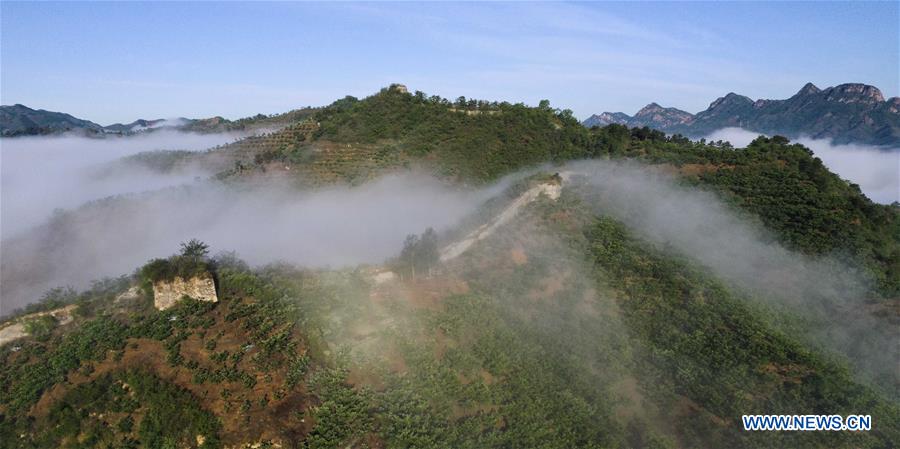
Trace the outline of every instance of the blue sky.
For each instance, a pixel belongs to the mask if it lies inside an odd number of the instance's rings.
[[[149,118],[224,116],[231,119],[254,114],[280,112],[306,105],[323,105],[345,95],[366,96],[391,83],[403,82],[413,89],[450,98],[461,96],[534,104],[546,97],[556,107],[572,109],[579,118],[607,110],[632,113],[651,101],[697,113],[717,97],[733,91],[755,98],[787,98],[811,80],[821,88],[850,81],[876,85],[888,96],[897,96],[900,83],[900,3],[410,3],[16,3],[0,2],[0,102],[66,112],[103,124]]]

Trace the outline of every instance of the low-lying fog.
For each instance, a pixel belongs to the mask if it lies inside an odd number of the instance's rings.
[[[289,187],[275,184],[253,188],[237,188],[210,181],[99,201],[54,217],[48,222],[21,235],[3,240],[3,250],[0,261],[2,279],[0,295],[4,312],[36,300],[49,288],[66,284],[84,288],[92,279],[125,274],[154,257],[165,257],[177,251],[178,243],[195,237],[205,241],[215,250],[232,250],[253,265],[282,261],[313,267],[337,267],[380,262],[396,253],[406,236],[433,227],[439,231],[447,229],[502,189],[502,184],[479,190],[455,188],[430,177],[406,173],[387,177],[360,187],[337,187],[310,192],[300,192]]]
[[[165,174],[156,173],[145,167],[124,165],[113,171],[101,171],[103,164],[137,153],[155,150],[201,150],[231,142],[244,135],[237,133],[203,134],[185,133],[168,129],[124,137],[91,138],[82,136],[24,137],[0,140],[0,238],[5,239],[47,220],[55,208],[71,209],[89,201],[117,194],[146,191],[193,181],[194,177],[209,175],[201,169],[190,167]]]
[[[47,289],[62,285],[84,287],[93,279],[124,274],[153,258],[173,254],[179,242],[192,238],[204,240],[216,250],[233,250],[254,265],[281,260],[316,267],[377,263],[395,254],[407,233],[419,233],[429,226],[445,231],[509,184],[507,180],[483,189],[460,189],[429,177],[406,172],[358,187],[339,187],[303,193],[281,185],[239,189],[209,181],[195,182],[196,171],[163,174],[145,169],[128,169],[99,179],[92,168],[129,154],[160,148],[201,149],[231,141],[236,136],[227,134],[196,135],[164,131],[126,138],[98,139],[67,137],[4,139],[2,150],[2,239],[0,314],[34,301]],[[674,245],[731,280],[747,281],[764,278],[764,290],[787,292],[816,290],[819,296],[848,289],[844,279],[817,275],[826,265],[801,263],[766,236],[729,213],[712,196],[670,188],[664,181],[653,181],[638,166],[594,162],[574,165],[590,175],[590,186],[604,195],[591,197],[590,202],[664,244]],[[821,141],[811,141],[812,149],[834,169],[883,201],[896,200],[897,154],[856,146],[825,146]],[[742,130],[724,129],[709,138],[730,140],[736,146],[744,146],[756,135]],[[94,202],[76,210],[84,202],[126,192],[131,195]],[[54,208],[70,209],[50,218]]]
[[[827,139],[800,138],[795,141],[811,149],[829,169],[843,178],[857,184],[866,195],[875,202],[887,204],[900,200],[900,148],[885,149],[861,144],[834,145]],[[728,140],[733,146],[741,148],[745,147],[760,134],[739,128],[724,128],[713,133],[705,138],[709,141]]]
[[[805,338],[826,348],[847,355],[859,369],[886,385],[899,386],[900,377],[890,362],[900,358],[900,348],[896,343],[900,333],[886,321],[873,318],[866,310],[866,299],[872,288],[870,280],[851,266],[830,257],[811,257],[787,250],[769,230],[763,229],[729,207],[711,193],[681,186],[667,174],[636,163],[597,161],[577,161],[565,165],[568,190],[575,193],[597,214],[610,216],[626,224],[631,233],[690,260],[705,268],[717,279],[774,306],[776,310],[788,310],[802,315],[812,330]]]
[[[35,301],[50,288],[67,285],[84,288],[94,279],[127,274],[153,257],[165,257],[177,251],[179,242],[196,237],[210,244],[214,251],[232,250],[253,265],[282,261],[312,267],[332,267],[381,262],[397,253],[405,236],[433,226],[438,232],[451,229],[489,199],[503,192],[521,173],[481,189],[460,188],[425,175],[405,171],[358,187],[339,187],[303,192],[273,182],[264,186],[238,187],[209,180],[182,184],[194,174],[122,173],[109,182],[88,177],[89,168],[128,154],[160,147],[197,149],[230,141],[234,136],[162,134],[145,138],[98,140],[75,138],[43,138],[3,140],[3,228],[9,224],[15,232],[4,230],[0,258],[0,315]],[[675,251],[709,269],[717,277],[777,303],[825,317],[841,316],[841,322],[821,322],[821,338],[857,358],[858,363],[874,373],[885,369],[884,359],[896,354],[879,325],[865,316],[848,315],[866,294],[867,281],[849,268],[828,259],[813,259],[787,251],[770,235],[724,205],[712,194],[681,187],[655,170],[636,164],[582,160],[552,170],[571,172],[565,185],[598,213],[609,215],[627,224],[636,235]],[[896,156],[871,156],[868,150],[852,150],[857,157],[835,157],[835,147],[817,155],[844,165],[835,169],[847,177],[860,175],[864,190],[880,186],[883,194],[893,174],[871,162],[881,157],[885,166]],[[93,202],[78,208],[74,206],[112,193],[140,192]],[[867,169],[887,178],[877,185],[866,182]],[[71,208],[46,219],[56,207]],[[746,144],[730,136],[735,145]],[[852,342],[866,342],[864,348]]]

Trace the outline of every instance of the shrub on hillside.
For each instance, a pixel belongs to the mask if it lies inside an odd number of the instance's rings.
[[[153,259],[140,269],[139,275],[143,283],[155,283],[161,281],[170,281],[177,277],[188,279],[213,271],[213,264],[208,258],[208,246],[202,242],[193,239],[181,244],[182,252],[165,259]]]

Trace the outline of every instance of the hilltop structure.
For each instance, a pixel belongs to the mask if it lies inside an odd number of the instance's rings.
[[[214,281],[211,275],[207,272],[187,279],[180,277],[174,277],[171,281],[165,280],[158,281],[153,284],[154,302],[154,306],[160,310],[165,310],[173,306],[177,301],[186,296],[199,301],[218,302]]]

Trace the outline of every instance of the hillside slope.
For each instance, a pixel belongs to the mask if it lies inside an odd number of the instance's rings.
[[[899,437],[897,404],[856,380],[846,366],[780,329],[763,311],[689,262],[638,240],[614,219],[590,216],[573,196],[540,199],[502,229],[427,276],[401,272],[402,279],[375,283],[366,270],[310,271],[278,266],[253,271],[229,257],[214,259],[219,303],[186,301],[166,311],[155,311],[148,295],[127,296],[128,277],[64,300],[77,304],[76,321],[47,330],[2,348],[2,437],[20,447],[138,446],[233,447],[265,442],[287,447],[501,447],[522,444],[540,447],[890,447]],[[865,433],[751,433],[740,431],[740,413],[793,413],[807,409],[849,414],[864,409],[878,418],[876,431]]]
[[[68,114],[43,110],[35,110],[20,104],[10,106],[0,106],[0,133],[3,137],[23,135],[29,135],[48,134],[73,130],[84,130],[94,132],[102,131],[102,126],[86,120],[78,119]]]
[[[577,159],[604,158],[638,160],[645,163],[670,167],[684,175],[684,181],[715,190],[736,206],[764,222],[787,246],[812,254],[840,254],[870,268],[886,296],[900,296],[900,221],[897,207],[872,203],[856,186],[831,173],[808,149],[781,138],[759,139],[744,150],[694,142],[681,137],[666,137],[662,132],[616,125],[587,131],[567,111],[497,103],[467,101],[465,113],[446,100],[417,93],[412,95],[389,88],[363,100],[343,99],[317,113],[301,136],[290,128],[268,139],[280,143],[263,147],[239,142],[238,168],[219,174],[222,179],[261,176],[283,176],[301,183],[363,182],[393,169],[424,165],[437,175],[460,182],[483,183],[526,167]]]
[[[279,264],[252,269],[232,255],[181,254],[138,267],[122,267],[122,278],[98,282],[87,291],[54,290],[28,312],[74,305],[73,322],[29,321],[28,335],[0,347],[0,439],[14,447],[299,447],[308,448],[447,447],[644,448],[736,447],[893,447],[900,443],[900,379],[869,376],[844,354],[815,340],[819,317],[736,286],[672,245],[652,241],[610,211],[596,208],[563,181],[558,190],[557,164],[578,159],[625,162],[674,176],[681,187],[709,191],[736,216],[768,231],[773,241],[806,258],[834,258],[860,270],[874,283],[853,312],[891,323],[900,323],[900,209],[871,202],[853,185],[832,174],[807,149],[781,138],[759,138],[744,150],[694,142],[652,130],[614,125],[590,130],[580,125],[568,111],[475,101],[451,102],[394,86],[361,100],[346,97],[275,132],[212,150],[223,170],[215,180],[230,186],[288,180],[305,189],[345,183],[360,185],[395,170],[425,169],[449,182],[482,185],[521,171],[515,182],[457,229],[439,237],[430,231],[397,243],[397,257],[382,265],[318,271]],[[739,417],[748,413],[871,413],[876,427],[870,432],[744,432]],[[192,275],[199,270],[212,272],[219,302],[183,300],[168,310],[153,309],[152,286],[160,277]],[[64,235],[99,204],[64,213],[32,237],[47,244],[48,261],[66,253]],[[20,274],[29,281],[41,273],[43,261],[36,257]],[[455,249],[467,234],[479,237],[442,260],[437,245]],[[788,273],[775,273],[779,282],[790,282]],[[896,354],[884,353],[882,369]]]

